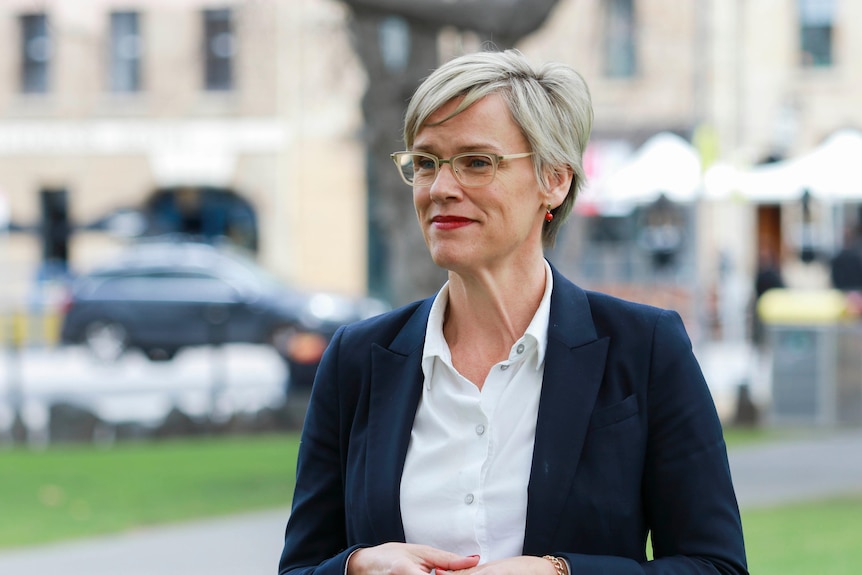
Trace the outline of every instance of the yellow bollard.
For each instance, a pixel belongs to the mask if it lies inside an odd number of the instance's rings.
[[[12,316],[12,342],[17,347],[22,347],[27,340],[29,334],[28,325],[28,318],[26,314],[17,310]]]
[[[47,346],[55,346],[59,341],[61,319],[59,311],[54,309],[45,311],[42,318],[43,338],[43,344]]]

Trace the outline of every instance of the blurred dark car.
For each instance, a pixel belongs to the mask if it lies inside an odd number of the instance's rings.
[[[288,363],[293,384],[307,385],[330,338],[340,325],[385,311],[387,307],[383,302],[370,298],[353,298],[331,293],[300,291],[282,283],[242,252],[230,248],[190,242],[149,242],[131,247],[113,261],[77,278],[72,282],[61,330],[61,343],[84,344],[101,360],[114,361],[130,348],[141,349],[151,360],[170,360],[181,349],[192,346],[232,343],[268,344],[274,347]]]

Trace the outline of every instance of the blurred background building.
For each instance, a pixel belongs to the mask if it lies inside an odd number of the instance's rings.
[[[4,297],[19,302],[31,291],[34,280],[88,267],[137,236],[171,233],[208,238],[224,237],[257,253],[261,262],[281,276],[298,283],[351,292],[364,291],[365,254],[363,154],[356,136],[361,120],[358,109],[363,80],[344,30],[345,9],[334,1],[297,1],[109,0],[16,0],[0,3],[0,203],[8,206],[10,232],[0,237]]]
[[[300,285],[361,293],[386,281],[373,276],[381,240],[369,223],[361,102],[369,79],[350,42],[351,9],[335,0],[5,0],[0,6],[0,225],[1,291],[6,301],[25,301],[39,281],[86,267],[137,236],[170,233],[227,238],[254,251],[266,267]],[[861,188],[850,189],[837,200],[811,190],[785,185],[781,193],[755,193],[727,176],[804,157],[837,133],[862,127],[862,69],[854,62],[862,50],[862,3],[849,0],[559,0],[543,27],[517,45],[534,60],[553,59],[573,64],[585,77],[593,93],[596,118],[586,161],[591,184],[550,258],[580,283],[682,310],[692,331],[741,335],[760,254],[769,254],[789,284],[821,287],[829,284],[828,260],[841,246],[845,230],[859,224]],[[438,37],[440,58],[481,47],[482,38],[468,30],[444,29]],[[397,61],[402,44],[391,41],[391,20],[380,34],[380,53]],[[399,149],[398,133],[393,131],[392,150]],[[454,11],[459,2],[441,2]],[[764,178],[761,192],[773,186]]]
[[[672,306],[697,318],[687,322],[695,334],[743,338],[748,327],[759,257],[766,253],[778,265],[787,284],[798,287],[828,287],[829,259],[842,244],[842,231],[858,223],[862,181],[846,181],[846,195],[838,200],[806,194],[802,177],[795,183],[763,178],[756,189],[740,190],[739,181],[721,182],[726,172],[759,170],[761,164],[785,164],[811,153],[840,130],[862,128],[862,110],[855,104],[862,96],[862,71],[854,63],[862,48],[854,29],[862,23],[862,4],[846,0],[737,0],[731,1],[575,0],[560,2],[550,22],[522,47],[543,57],[564,58],[584,73],[592,91],[596,116],[588,157],[592,188],[582,197],[577,222],[568,231],[582,234],[578,241],[579,274],[582,282],[620,290],[629,295],[667,305],[669,295],[677,300]]]

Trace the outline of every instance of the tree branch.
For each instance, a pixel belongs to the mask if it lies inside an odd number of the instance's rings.
[[[505,38],[512,44],[541,27],[558,0],[460,0],[456,2],[441,0],[342,0],[344,4],[356,9],[400,16],[408,20],[442,28],[448,26],[471,30],[496,38]]]

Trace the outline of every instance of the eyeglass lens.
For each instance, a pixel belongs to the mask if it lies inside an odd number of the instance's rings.
[[[418,154],[405,154],[399,157],[398,164],[406,181],[414,185],[423,186],[432,184],[436,178],[441,163],[450,163],[456,178],[463,184],[469,186],[485,185],[491,182],[495,176],[496,166],[494,160],[490,155],[482,154],[463,154],[454,156],[448,160],[440,160],[432,155]]]

